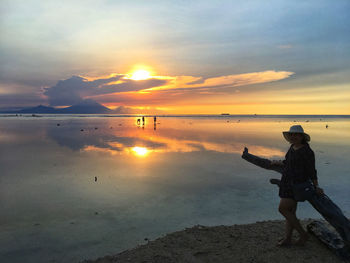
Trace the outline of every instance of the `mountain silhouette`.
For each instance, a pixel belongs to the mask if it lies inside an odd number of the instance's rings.
[[[106,107],[91,99],[86,99],[74,105],[64,108],[57,108],[46,106],[41,105],[34,107],[30,107],[17,110],[4,110],[0,111],[1,113],[24,114],[129,114],[134,113],[134,110],[126,107],[120,106],[116,110],[112,110]]]
[[[106,107],[91,99],[86,99],[77,104],[71,106],[66,108],[57,109],[57,113],[72,114],[110,114],[114,111]]]
[[[41,105],[38,106],[30,108],[25,108],[20,110],[7,112],[8,113],[24,113],[22,114],[29,113],[56,113],[57,110],[55,108]]]
[[[133,109],[129,107],[124,106],[120,106],[113,110],[106,107],[91,99],[85,99],[76,104],[68,107],[62,108],[56,108],[48,106],[40,105],[33,107],[28,107],[21,109],[15,109],[11,108],[5,109],[0,109],[0,113],[13,114],[163,114],[165,113],[159,110],[149,109]]]

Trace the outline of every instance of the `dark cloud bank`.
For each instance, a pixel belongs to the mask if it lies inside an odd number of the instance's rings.
[[[91,81],[79,76],[73,76],[68,79],[58,81],[56,85],[45,89],[43,94],[47,96],[51,106],[62,106],[73,105],[81,102],[84,98],[89,97],[121,92],[136,91],[161,86],[166,84],[167,80],[154,79],[138,80],[125,79],[123,75],[119,75],[108,78],[100,79]],[[115,84],[113,83],[120,80],[120,83]]]

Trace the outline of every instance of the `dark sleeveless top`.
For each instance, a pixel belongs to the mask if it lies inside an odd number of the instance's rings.
[[[317,179],[317,171],[315,167],[315,156],[313,151],[308,143],[296,150],[293,149],[293,143],[290,147],[288,151],[285,156],[285,160],[283,160],[284,166],[284,170],[282,174],[281,183],[280,185],[279,196],[283,198],[293,198],[292,187],[293,181],[296,185],[296,183],[301,183],[311,179]]]

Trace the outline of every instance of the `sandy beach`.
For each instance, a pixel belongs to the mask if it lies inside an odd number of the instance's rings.
[[[184,230],[171,233],[133,249],[127,250],[115,255],[106,256],[95,260],[88,260],[83,263],[136,262],[163,262],[238,262],[313,262],[343,262],[315,237],[310,235],[310,239],[304,247],[293,246],[280,248],[275,245],[284,234],[284,221],[279,220],[269,221],[257,222],[253,224],[208,227],[199,225]],[[309,219],[300,221],[304,227],[313,220]],[[297,239],[296,232],[293,238]]]

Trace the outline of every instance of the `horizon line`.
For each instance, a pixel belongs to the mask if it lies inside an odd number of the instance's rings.
[[[323,116],[336,117],[336,116],[341,117],[350,117],[350,114],[207,114],[203,113],[199,114],[149,114],[151,113],[144,114],[140,113],[130,114],[123,114],[119,113],[115,114],[101,113],[0,113],[0,117],[11,117],[11,116],[15,117],[21,115],[25,116],[29,115],[42,116],[52,116],[56,115],[60,116],[65,115],[83,115],[85,116],[90,115],[104,117],[104,116],[109,117],[114,117],[112,116],[119,117],[117,116],[124,117],[146,116],[169,117],[192,117],[190,116],[197,117],[217,116],[224,117],[247,116],[252,117],[260,116],[258,117],[268,116],[272,116],[276,117],[280,116],[303,117],[319,117]]]

